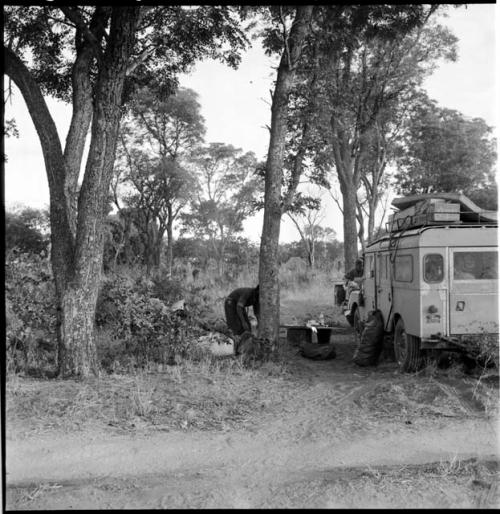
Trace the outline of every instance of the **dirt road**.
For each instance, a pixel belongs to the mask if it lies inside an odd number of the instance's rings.
[[[291,363],[292,381],[284,386],[280,401],[271,407],[263,403],[261,412],[255,412],[251,423],[242,429],[216,432],[190,430],[163,432],[145,430],[131,435],[113,435],[105,431],[35,434],[23,439],[7,436],[7,507],[12,509],[161,508],[398,507],[491,507],[499,505],[498,480],[498,422],[482,410],[473,398],[473,381],[424,378],[399,374],[390,362],[373,369],[357,369],[349,362],[353,345],[339,343],[337,360],[316,362],[296,356]]]

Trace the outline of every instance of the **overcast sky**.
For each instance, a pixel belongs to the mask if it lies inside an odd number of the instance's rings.
[[[264,55],[257,42],[254,47],[245,54],[237,72],[213,61],[200,63],[190,75],[181,77],[181,86],[193,89],[198,93],[207,130],[206,141],[231,144],[245,151],[254,151],[260,160],[266,157],[269,140],[269,133],[266,127],[270,122],[270,91],[275,74],[272,68],[273,61]],[[498,9],[496,4],[470,4],[467,8],[449,9],[449,17],[442,22],[449,26],[458,38],[458,60],[454,63],[441,63],[438,70],[427,81],[425,85],[430,96],[436,100],[440,106],[455,109],[468,116],[484,118],[489,125],[498,127],[496,116],[498,101],[495,77],[498,66],[495,44],[495,26],[498,21]],[[15,89],[15,98],[6,105],[5,118],[15,117],[20,133],[19,139],[9,138],[5,139],[5,150],[8,160],[5,166],[5,203],[7,208],[20,204],[36,207],[46,207],[49,201],[48,188],[40,145],[30,117],[19,92]],[[70,117],[69,107],[49,99],[48,104],[57,125],[61,138],[64,144]],[[326,216],[322,224],[334,229],[342,241],[342,223],[340,213],[332,200],[326,197]],[[259,239],[262,228],[262,217],[258,216],[246,224],[246,236],[255,241]],[[284,218],[281,233],[281,243],[299,239],[293,224]]]

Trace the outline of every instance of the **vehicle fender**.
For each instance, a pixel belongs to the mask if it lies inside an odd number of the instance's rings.
[[[395,313],[391,314],[387,324],[386,327],[386,332],[394,333],[394,330],[397,323],[400,318],[401,320],[402,316],[398,313]]]

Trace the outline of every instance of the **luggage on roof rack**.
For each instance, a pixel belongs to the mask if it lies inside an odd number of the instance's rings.
[[[476,224],[492,224],[497,222],[497,212],[482,210],[464,195],[459,193],[431,193],[397,198],[392,201],[392,205],[399,210],[390,215],[385,227],[388,232],[398,231],[430,225],[471,223]]]

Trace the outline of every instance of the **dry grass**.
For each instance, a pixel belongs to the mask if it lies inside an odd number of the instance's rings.
[[[499,390],[496,384],[482,382],[477,378],[469,377],[455,370],[449,373],[441,370],[434,370],[430,375],[417,374],[396,375],[392,380],[381,380],[368,392],[355,401],[363,410],[379,417],[409,420],[420,417],[426,419],[447,417],[456,418],[484,417],[497,420],[499,413]]]
[[[318,489],[323,491],[318,504],[308,507],[332,508],[496,508],[500,505],[500,492],[498,486],[500,475],[498,461],[480,461],[476,459],[462,460],[456,459],[422,465],[391,466],[359,468],[349,468],[339,471],[325,472],[321,478],[315,480]],[[294,502],[294,491],[290,488],[290,501]]]
[[[212,430],[226,430],[251,422],[252,413],[260,410],[267,390],[279,387],[287,372],[283,363],[268,362],[261,366],[253,368],[244,367],[239,359],[220,358],[195,363],[188,361],[176,366],[167,366],[160,370],[142,371],[132,375],[105,375],[83,381],[58,381],[13,377],[8,380],[6,386],[6,415],[9,437],[22,437],[30,433],[57,429],[65,431],[112,428],[127,431],[140,429],[159,430],[191,429]]]

